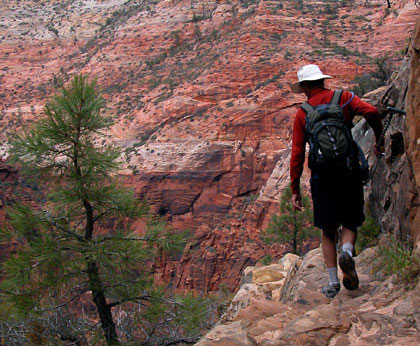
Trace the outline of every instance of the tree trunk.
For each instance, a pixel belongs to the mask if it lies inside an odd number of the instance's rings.
[[[88,275],[90,288],[92,292],[92,297],[97,309],[99,315],[102,328],[108,345],[120,345],[118,338],[110,307],[107,303],[101,281],[99,275],[98,267],[95,261],[89,261],[88,264],[87,273]]]
[[[104,334],[108,345],[120,345],[116,331],[115,323],[114,323],[110,305],[107,304],[105,294],[100,277],[98,266],[96,262],[87,258],[87,273],[89,282],[89,286],[92,293],[92,298],[96,307]],[[85,210],[86,222],[84,238],[89,241],[92,240],[94,228],[94,210],[88,198],[86,193],[83,193],[83,203]],[[79,147],[76,143],[74,150],[74,156],[73,160],[76,173],[80,182],[84,182],[79,164]],[[77,138],[80,139],[80,124],[79,122],[78,134]]]
[[[95,261],[88,260],[87,265],[87,272],[89,281],[89,285],[92,293],[92,298],[96,306],[99,316],[102,328],[108,345],[119,345],[119,342],[110,306],[107,303],[104,291],[100,277],[98,267]],[[85,239],[92,240],[94,224],[93,209],[90,203],[86,200],[83,201],[86,213],[86,218]]]

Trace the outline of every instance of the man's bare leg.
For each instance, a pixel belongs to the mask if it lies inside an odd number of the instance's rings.
[[[337,260],[336,243],[336,239],[337,233],[335,229],[331,229],[329,230],[322,230],[322,234],[321,247],[323,254],[325,263],[329,277],[329,284],[323,287],[321,291],[323,293],[329,298],[333,298],[340,290],[340,285],[337,273]]]
[[[322,234],[321,245],[322,250],[326,267],[329,268],[337,267],[337,263],[336,242],[336,237],[337,231],[334,229],[330,229],[328,230],[322,230]]]
[[[352,246],[352,250],[351,248],[352,254],[353,256],[354,252],[354,248],[357,237],[357,233],[348,228],[343,226],[342,228],[341,243],[343,247],[345,243],[346,244],[351,244]]]
[[[343,274],[343,283],[346,288],[352,290],[357,289],[359,285],[359,281],[355,267],[355,263],[352,257],[354,253],[354,247],[357,236],[357,233],[346,227],[343,227],[342,234],[342,251],[339,260],[339,265],[342,270]]]

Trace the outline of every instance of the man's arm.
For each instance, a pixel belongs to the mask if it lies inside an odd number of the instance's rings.
[[[382,122],[377,108],[373,106],[368,103],[361,100],[358,96],[354,96],[353,100],[350,102],[350,106],[354,114],[362,115],[366,120],[372,129],[375,135],[376,143],[378,146],[380,137],[382,130]]]
[[[296,114],[293,127],[292,146],[292,150],[290,164],[290,172],[292,195],[292,203],[295,210],[301,210],[302,208],[300,188],[300,180],[303,170],[303,166],[305,158],[305,146],[306,142],[305,133],[305,112],[300,108]]]

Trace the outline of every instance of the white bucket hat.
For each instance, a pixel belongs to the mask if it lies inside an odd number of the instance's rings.
[[[318,66],[313,64],[309,64],[311,65],[306,65],[300,68],[297,73],[298,80],[299,81],[291,85],[291,90],[296,93],[302,93],[303,91],[301,88],[300,83],[304,81],[313,81],[323,79],[331,79],[332,77],[328,75],[323,74]]]

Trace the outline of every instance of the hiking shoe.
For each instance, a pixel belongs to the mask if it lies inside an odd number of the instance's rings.
[[[321,288],[321,293],[325,294],[328,298],[333,298],[337,295],[340,290],[340,283],[333,283],[335,284],[325,286]]]
[[[342,252],[339,258],[339,265],[342,271],[343,275],[343,283],[344,287],[348,290],[355,290],[357,289],[359,285],[359,281],[357,273],[355,269],[355,262],[352,257],[348,252]]]

